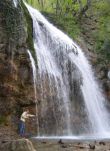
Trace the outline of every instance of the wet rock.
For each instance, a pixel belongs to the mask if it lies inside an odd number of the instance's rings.
[[[19,140],[4,142],[2,143],[1,148],[2,151],[36,151],[33,146],[32,142],[27,139],[19,139]]]
[[[40,21],[38,22],[41,27],[43,27],[45,25]]]
[[[93,150],[95,149],[95,145],[91,144],[89,144],[90,149],[94,149]]]
[[[64,144],[62,140],[61,139],[57,142],[60,144]]]
[[[100,145],[105,145],[105,142],[101,142],[103,141],[99,142]]]

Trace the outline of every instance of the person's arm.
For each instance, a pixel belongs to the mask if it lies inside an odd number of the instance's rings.
[[[29,117],[35,117],[35,115],[29,114],[26,115]]]

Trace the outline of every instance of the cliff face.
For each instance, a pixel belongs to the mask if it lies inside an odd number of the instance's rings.
[[[110,80],[108,76],[108,73],[110,69],[110,63],[107,58],[107,56],[105,59],[104,55],[106,55],[108,48],[109,50],[109,46],[107,43],[106,48],[105,46],[105,42],[102,43],[102,47],[103,47],[105,47],[105,51],[102,55],[102,52],[98,53],[97,54],[96,48],[96,44],[98,43],[96,38],[94,36],[95,33],[99,34],[98,33],[99,28],[98,30],[99,18],[98,20],[97,16],[93,16],[95,17],[87,18],[83,18],[81,22],[81,26],[82,32],[81,36],[83,40],[82,41],[80,37],[80,40],[79,45],[81,45],[81,48],[85,48],[82,50],[88,50],[85,52],[87,56],[87,53],[89,57],[88,57],[95,70],[96,74],[96,76],[99,80],[99,81],[101,84],[109,102],[110,102]],[[106,27],[105,28],[106,30]],[[105,40],[106,42],[106,39]]]
[[[32,33],[31,24],[30,27],[30,31],[28,22],[32,23],[31,19],[25,7],[22,2],[19,2],[17,9],[14,5],[14,4],[12,0],[1,0],[0,3],[0,125],[14,126],[12,125],[17,124],[18,124],[17,121],[23,108],[28,107],[26,106],[33,108],[35,107],[35,103],[33,87],[32,70],[30,61],[29,56],[27,52],[27,49],[31,49],[32,47],[32,43],[31,39]]]

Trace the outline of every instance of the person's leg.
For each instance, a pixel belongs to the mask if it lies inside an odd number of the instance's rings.
[[[20,136],[23,136],[24,134],[24,122],[20,121],[20,128],[19,133],[20,131]]]
[[[26,123],[22,122],[22,133],[23,137],[25,133],[25,124]]]
[[[21,137],[22,134],[22,121],[20,121],[19,128],[19,133]]]

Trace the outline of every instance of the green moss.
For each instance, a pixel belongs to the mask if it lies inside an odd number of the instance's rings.
[[[0,10],[4,19],[4,26],[6,30],[4,31],[7,33],[9,41],[13,42],[13,46],[14,45],[17,47],[18,38],[19,39],[21,35],[20,36],[20,31],[23,27],[23,17],[25,18],[25,21],[27,33],[27,42],[26,40],[29,49],[31,52],[35,60],[37,66],[37,60],[35,56],[35,53],[33,41],[33,35],[32,20],[30,15],[22,0],[21,1],[21,2],[18,6],[17,8],[13,6],[12,5],[12,1],[8,1],[4,0],[5,1],[0,1]],[[23,11],[24,15],[24,17],[22,14]]]
[[[5,125],[7,121],[7,118],[4,116],[0,115],[0,125],[3,125],[1,124]]]
[[[15,35],[17,35],[17,32],[16,27],[19,21],[19,13],[18,8],[17,10],[14,6],[13,8],[12,5],[10,1],[4,2],[5,1],[0,1],[0,10],[3,10],[1,12],[4,18],[4,26],[6,27],[6,31],[9,38],[14,38],[12,37],[17,38]]]
[[[27,9],[22,0],[21,0],[21,4],[24,14],[26,20],[27,32],[28,36],[27,34],[28,38],[27,36],[27,42],[30,52],[31,50],[32,56],[33,56],[37,66],[37,61],[34,47],[33,38],[33,22],[31,17]]]

